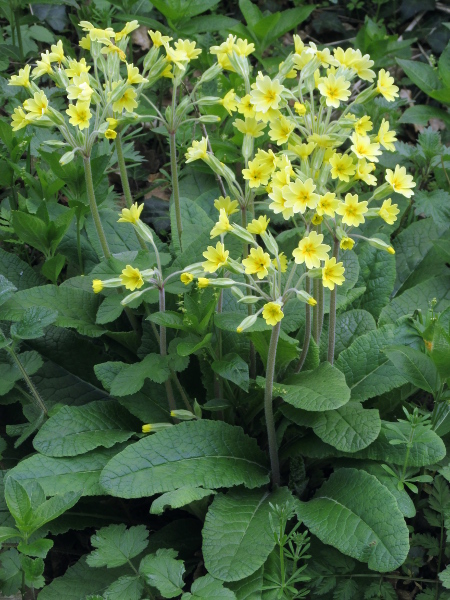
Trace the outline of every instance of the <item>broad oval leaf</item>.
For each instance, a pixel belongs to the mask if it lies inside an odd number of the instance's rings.
[[[322,541],[335,547],[345,554],[368,564],[369,568],[381,572],[389,572],[399,567],[406,559],[409,549],[409,535],[406,523],[394,497],[374,476],[360,470],[343,468],[336,471],[309,502],[300,504],[298,514],[310,531]]]
[[[45,455],[55,457],[72,456],[83,454],[100,446],[107,448],[111,447],[118,442],[126,441],[140,429],[140,422],[118,403],[114,401],[95,401],[81,407],[65,406],[44,424],[34,439],[34,445],[35,449]]]
[[[195,580],[191,588],[191,593],[184,593],[180,600],[211,600],[212,598],[215,600],[236,600],[236,596],[233,591],[224,587],[222,582],[215,579],[210,575],[208,574]]]
[[[269,515],[272,511],[270,504],[283,504],[293,498],[288,488],[279,488],[271,493],[264,490],[250,490],[241,489],[233,490],[225,495],[221,494],[216,497],[210,507],[206,516],[203,532],[203,555],[206,568],[211,575],[226,582],[238,581],[252,574],[262,566],[275,545],[274,538],[269,519]],[[276,525],[276,515],[273,513],[273,521]]]
[[[384,351],[396,368],[405,379],[417,387],[430,393],[435,393],[440,385],[439,374],[431,358],[418,350],[405,346],[396,345],[388,348]]]
[[[153,502],[150,509],[150,514],[162,514],[166,508],[170,508],[174,509],[183,507],[192,502],[200,500],[211,495],[217,494],[214,490],[190,486],[185,486],[173,491],[165,493],[155,500]]]
[[[127,447],[107,464],[100,477],[100,482],[106,491],[112,495],[127,498],[135,498],[149,496],[174,490],[186,485],[209,488],[228,487],[243,484],[250,488],[261,486],[268,482],[269,478],[266,456],[258,447],[256,441],[245,434],[242,429],[219,421],[206,421],[202,420],[182,423],[159,432]]]
[[[378,410],[374,409],[364,409],[359,402],[350,402],[336,410],[317,413],[313,427],[315,434],[324,441],[338,449],[347,452],[355,452],[368,446],[377,439],[381,428],[381,422]]]
[[[350,398],[350,391],[346,383],[345,378],[341,371],[328,363],[324,363],[317,368],[311,371],[307,371],[294,376],[289,379],[286,384],[274,384],[274,395],[279,395],[288,403],[297,408],[309,411],[325,411],[335,409],[347,403]]]

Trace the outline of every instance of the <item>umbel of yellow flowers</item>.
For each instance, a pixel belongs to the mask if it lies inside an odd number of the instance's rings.
[[[306,276],[321,280],[323,286],[334,292],[345,280],[344,264],[339,261],[339,252],[351,250],[356,241],[370,244],[393,255],[394,249],[381,239],[364,237],[358,229],[369,219],[380,218],[389,225],[394,225],[400,210],[388,195],[395,193],[410,198],[416,185],[404,167],[397,165],[394,170],[377,170],[381,153],[395,151],[396,135],[384,117],[376,130],[369,116],[362,114],[364,105],[377,96],[388,102],[396,100],[399,90],[389,72],[382,69],[376,74],[370,56],[353,49],[319,49],[313,42],[306,46],[299,36],[294,36],[294,48],[273,77],[260,71],[253,75],[249,56],[254,49],[248,43],[243,54],[241,41],[231,34],[223,43],[210,49],[224,71],[234,71],[242,79],[243,97],[231,89],[217,102],[225,108],[236,130],[242,137],[242,153],[245,163],[242,170],[242,184],[209,150],[206,136],[194,141],[186,153],[186,162],[202,160],[218,175],[226,179],[230,196],[217,198],[218,219],[211,232],[211,238],[221,237],[219,241],[204,252],[203,274],[201,287],[209,286],[224,287],[223,280],[238,272],[245,276],[252,298],[244,296],[237,301],[247,303],[266,302],[260,310],[243,321],[237,331],[251,326],[260,312],[269,325],[276,325],[283,317],[283,309],[288,298],[293,296],[312,305],[316,302],[301,286]],[[239,209],[252,212],[255,198],[294,226],[304,225],[305,233],[292,254],[292,262],[279,252],[277,245],[267,228],[270,219],[265,214],[244,229],[238,222]],[[238,262],[231,258],[225,244],[226,235],[235,235],[249,245],[248,255]],[[298,264],[307,270],[296,283],[295,270]],[[182,279],[187,286],[194,280],[183,274]],[[333,244],[333,249],[325,240],[325,233]],[[281,275],[288,271],[288,281]]]

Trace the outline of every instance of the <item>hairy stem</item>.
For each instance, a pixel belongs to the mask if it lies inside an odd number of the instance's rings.
[[[280,484],[280,473],[276,435],[273,411],[273,388],[275,369],[277,347],[281,325],[279,321],[273,328],[271,335],[267,361],[265,394],[264,397],[264,406],[268,440],[272,477],[272,482],[275,486]]]
[[[90,158],[89,156],[84,157],[85,176],[87,193],[91,212],[97,233],[102,249],[105,258],[110,258],[111,254],[105,234],[102,225],[96,201],[92,173]]]
[[[165,383],[166,392],[170,411],[176,410],[176,405],[172,385],[170,379],[167,379]],[[161,325],[160,328],[160,332],[159,336],[160,340],[160,354],[163,358],[167,355],[166,332],[166,327]],[[162,285],[159,290],[159,310],[164,313],[165,310],[165,291]]]
[[[330,297],[329,327],[328,352],[327,360],[330,364],[334,364],[335,341],[336,329],[336,308],[337,288],[336,284],[331,292]],[[333,255],[337,261],[339,253],[339,241],[337,238],[334,240]]]
[[[318,279],[314,279],[313,284],[313,296],[317,303],[313,308],[313,336],[314,340],[318,345],[319,341],[319,321],[320,303],[319,290],[320,288]]]
[[[4,348],[8,351],[8,352],[15,362],[20,371],[22,376],[26,383],[31,393],[33,399],[35,403],[45,416],[46,418],[48,415],[48,410],[36,387],[33,383],[31,379],[25,369],[20,359],[19,355],[15,352],[13,348],[8,346]]]

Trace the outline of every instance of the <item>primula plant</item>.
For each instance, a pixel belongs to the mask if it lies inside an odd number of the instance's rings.
[[[72,599],[293,600],[297,598],[393,599],[398,591],[421,600],[450,598],[448,523],[450,496],[446,441],[450,431],[450,314],[447,229],[435,220],[426,196],[433,173],[441,177],[437,155],[446,169],[444,146],[425,130],[414,153],[391,125],[390,116],[401,106],[399,81],[359,49],[315,45],[296,35],[266,61],[270,36],[261,34],[264,17],[254,4],[243,1],[247,24],[211,46],[178,36],[190,24],[168,3],[160,3],[174,27],[158,29],[151,18],[140,56],[133,59],[133,34],[144,30],[135,19],[120,28],[79,21],[80,47],[71,49],[60,40],[9,78],[15,104],[8,124],[1,122],[0,135],[10,155],[11,192],[1,203],[0,229],[5,248],[0,251],[0,407],[6,418],[0,493],[0,588],[4,594],[48,600]],[[159,172],[170,188],[168,228],[158,222],[155,197],[144,197],[134,184],[135,168],[142,168],[138,138],[152,139],[167,160]],[[423,173],[416,181],[410,172],[415,163]],[[61,568],[57,556],[65,552],[71,557]]]

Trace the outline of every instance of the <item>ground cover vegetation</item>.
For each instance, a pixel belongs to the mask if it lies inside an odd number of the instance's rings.
[[[450,169],[449,134],[450,76],[449,11],[445,3],[372,1],[282,2],[158,0],[26,3],[1,1],[0,209],[0,591],[6,596],[52,600],[131,600],[169,598],[186,600],[397,599],[450,599],[450,464],[445,451],[450,438]]]

